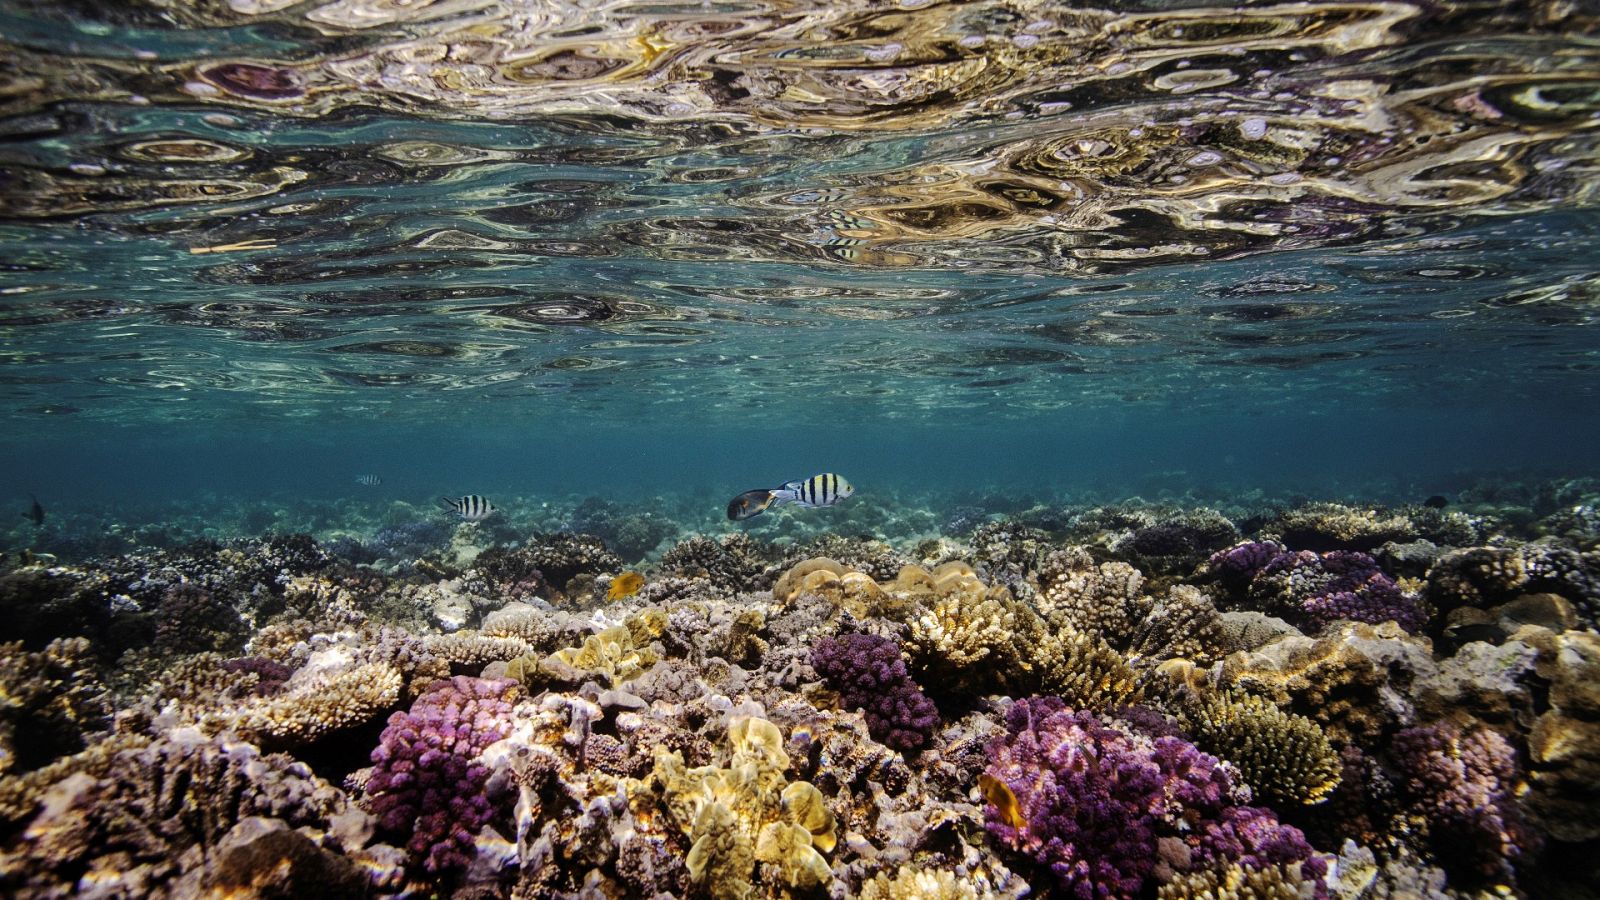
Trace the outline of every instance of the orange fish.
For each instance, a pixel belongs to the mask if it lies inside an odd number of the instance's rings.
[[[1014,828],[1023,828],[1027,823],[1022,814],[1019,803],[1013,791],[1002,781],[983,772],[979,777],[979,787],[986,801],[995,806],[1002,820],[1008,825]]]
[[[628,572],[619,575],[612,579],[607,594],[608,600],[616,600],[630,597],[637,593],[646,581],[643,576],[635,572]]]

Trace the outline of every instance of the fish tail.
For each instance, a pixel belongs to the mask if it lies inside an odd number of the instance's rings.
[[[731,501],[727,509],[728,519],[736,521],[748,519],[761,514],[777,500],[777,493],[770,489],[755,489],[740,494]]]

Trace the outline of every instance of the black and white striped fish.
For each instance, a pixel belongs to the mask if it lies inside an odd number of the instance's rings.
[[[787,482],[775,489],[758,489],[744,492],[730,502],[727,512],[729,519],[737,521],[750,518],[760,514],[773,505],[793,504],[808,508],[830,507],[854,494],[854,487],[837,474],[824,473],[806,479]]]
[[[365,486],[377,486],[382,484],[382,480],[380,476],[373,474],[363,474],[357,476],[355,480],[358,484]]]
[[[441,504],[459,515],[461,519],[470,522],[476,522],[484,520],[499,510],[488,499],[479,495],[466,495],[459,498],[441,498]]]

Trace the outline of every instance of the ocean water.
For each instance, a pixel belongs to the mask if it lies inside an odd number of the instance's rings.
[[[892,582],[893,569],[953,562],[1045,617],[1055,634],[1082,630],[1137,668],[1151,708],[1202,749],[1233,761],[1194,711],[1151,685],[1156,661],[1187,658],[1218,689],[1264,696],[1344,755],[1344,792],[1329,802],[1259,800],[1334,863],[1323,882],[1297,857],[1300,896],[1589,896],[1596,829],[1551,798],[1600,798],[1600,9],[1590,2],[142,0],[126,4],[0,0],[0,893],[191,896],[266,879],[227,851],[260,843],[242,808],[309,838],[278,874],[283,891],[310,891],[323,871],[357,895],[739,895],[688,858],[700,826],[650,828],[642,806],[610,842],[545,830],[617,791],[636,799],[672,790],[649,782],[649,743],[618,723],[642,715],[691,765],[725,762],[724,732],[739,715],[771,719],[795,759],[786,776],[821,786],[841,843],[822,860],[827,878],[794,881],[774,856],[744,874],[766,896],[864,892],[903,865],[964,880],[979,894],[1189,896],[1234,858],[1119,870],[1113,849],[1088,835],[1063,837],[1099,874],[1067,876],[1039,845],[1061,802],[1027,794],[1029,765],[1007,711],[1057,684],[966,682],[908,614],[842,604],[822,624],[797,624],[774,581],[809,555]],[[489,615],[525,602],[551,620],[519,649],[536,658],[654,607],[672,620],[655,652],[673,670],[695,670],[698,696],[649,682],[634,705],[602,706],[598,729],[627,746],[609,782],[564,769],[569,799],[530,813],[531,776],[518,770],[524,804],[486,800],[492,813],[448,854],[406,845],[421,828],[368,787],[384,720],[407,711],[434,675],[475,676],[516,656],[503,644],[473,653],[441,649],[444,636],[490,634]],[[1181,606],[1172,590],[1197,586],[1219,615],[1274,614],[1300,630],[1283,640],[1391,641],[1385,677],[1405,699],[1355,737],[1301,689],[1272,688],[1227,654],[1271,653],[1234,636],[1195,651],[1142,657],[1113,625],[1053,619],[1049,553],[1084,552],[1141,578],[1126,602]],[[146,841],[102,830],[65,849],[37,837],[63,810],[133,803],[149,821],[174,816],[85,759],[232,740],[299,758],[339,799],[333,806],[288,810],[245,802],[213,826],[165,829]],[[885,749],[803,656],[820,638],[860,632],[898,640],[947,729],[895,764],[907,808],[861,811],[866,774],[851,787],[795,730],[856,729],[822,755]],[[1367,553],[1420,619],[1384,638],[1351,637],[1305,599],[1219,577],[1212,553],[1254,539],[1283,551]],[[330,652],[395,668],[406,686],[308,738],[250,725],[225,711],[263,702],[193,674],[224,659],[283,665],[290,695],[330,690]],[[837,472],[856,494],[829,508],[778,507],[732,523],[723,512],[739,492]],[[695,538],[754,540],[760,570],[736,577],[682,547]],[[739,610],[764,609],[769,660],[710,644]],[[550,540],[596,534],[615,557],[576,564],[576,576],[544,555]],[[1422,730],[1470,762],[1449,781],[1416,758]],[[86,771],[103,792],[38,813],[48,785]],[[50,664],[104,688],[95,705],[42,687]],[[528,676],[528,703],[581,702],[578,683]],[[462,522],[438,498],[487,496],[499,509],[484,523]],[[396,662],[393,631],[449,663],[439,672]],[[944,810],[948,836],[911,842],[910,809]],[[1467,823],[1425,806],[1428,792],[1494,811]],[[477,556],[505,552],[529,573],[514,591]],[[333,809],[376,817],[371,834],[333,836]],[[1012,760],[980,793],[972,747]],[[46,663],[50,640],[87,638],[73,663]],[[315,566],[270,542],[308,535]],[[639,596],[610,591],[625,570],[645,577]],[[1111,717],[1124,708],[1100,697],[1067,704]],[[1471,703],[1427,684],[1474,683]],[[753,849],[773,813],[744,822]],[[178,622],[228,622],[194,638]],[[1356,782],[1369,763],[1393,783]]]

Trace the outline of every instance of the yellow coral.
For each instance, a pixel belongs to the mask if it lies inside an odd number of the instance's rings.
[[[756,861],[769,863],[787,888],[807,889],[827,884],[831,869],[822,855],[835,847],[834,818],[816,787],[804,782],[786,783],[787,756],[781,731],[768,720],[743,716],[729,724],[731,757],[727,765],[687,769],[679,752],[658,752],[653,779],[671,819],[693,840],[687,864],[692,879],[714,897],[749,897],[754,888],[749,879]]]
[[[561,672],[563,667],[585,675],[592,675],[604,680],[608,687],[613,688],[649,670],[658,659],[650,649],[636,646],[632,632],[626,625],[617,625],[591,636],[579,647],[560,650],[547,657],[540,671]]]
[[[1340,781],[1340,759],[1319,727],[1307,718],[1286,713],[1260,696],[1204,695],[1185,709],[1181,717],[1199,747],[1235,765],[1253,790],[1257,801],[1269,804],[1314,804],[1326,799]]]
[[[1058,695],[1074,708],[1106,710],[1137,703],[1143,698],[1138,676],[1129,666],[1124,658],[1099,638],[1077,632],[1070,628],[1064,628],[1054,634],[1043,634],[1029,643],[1037,661],[1038,692]]]

